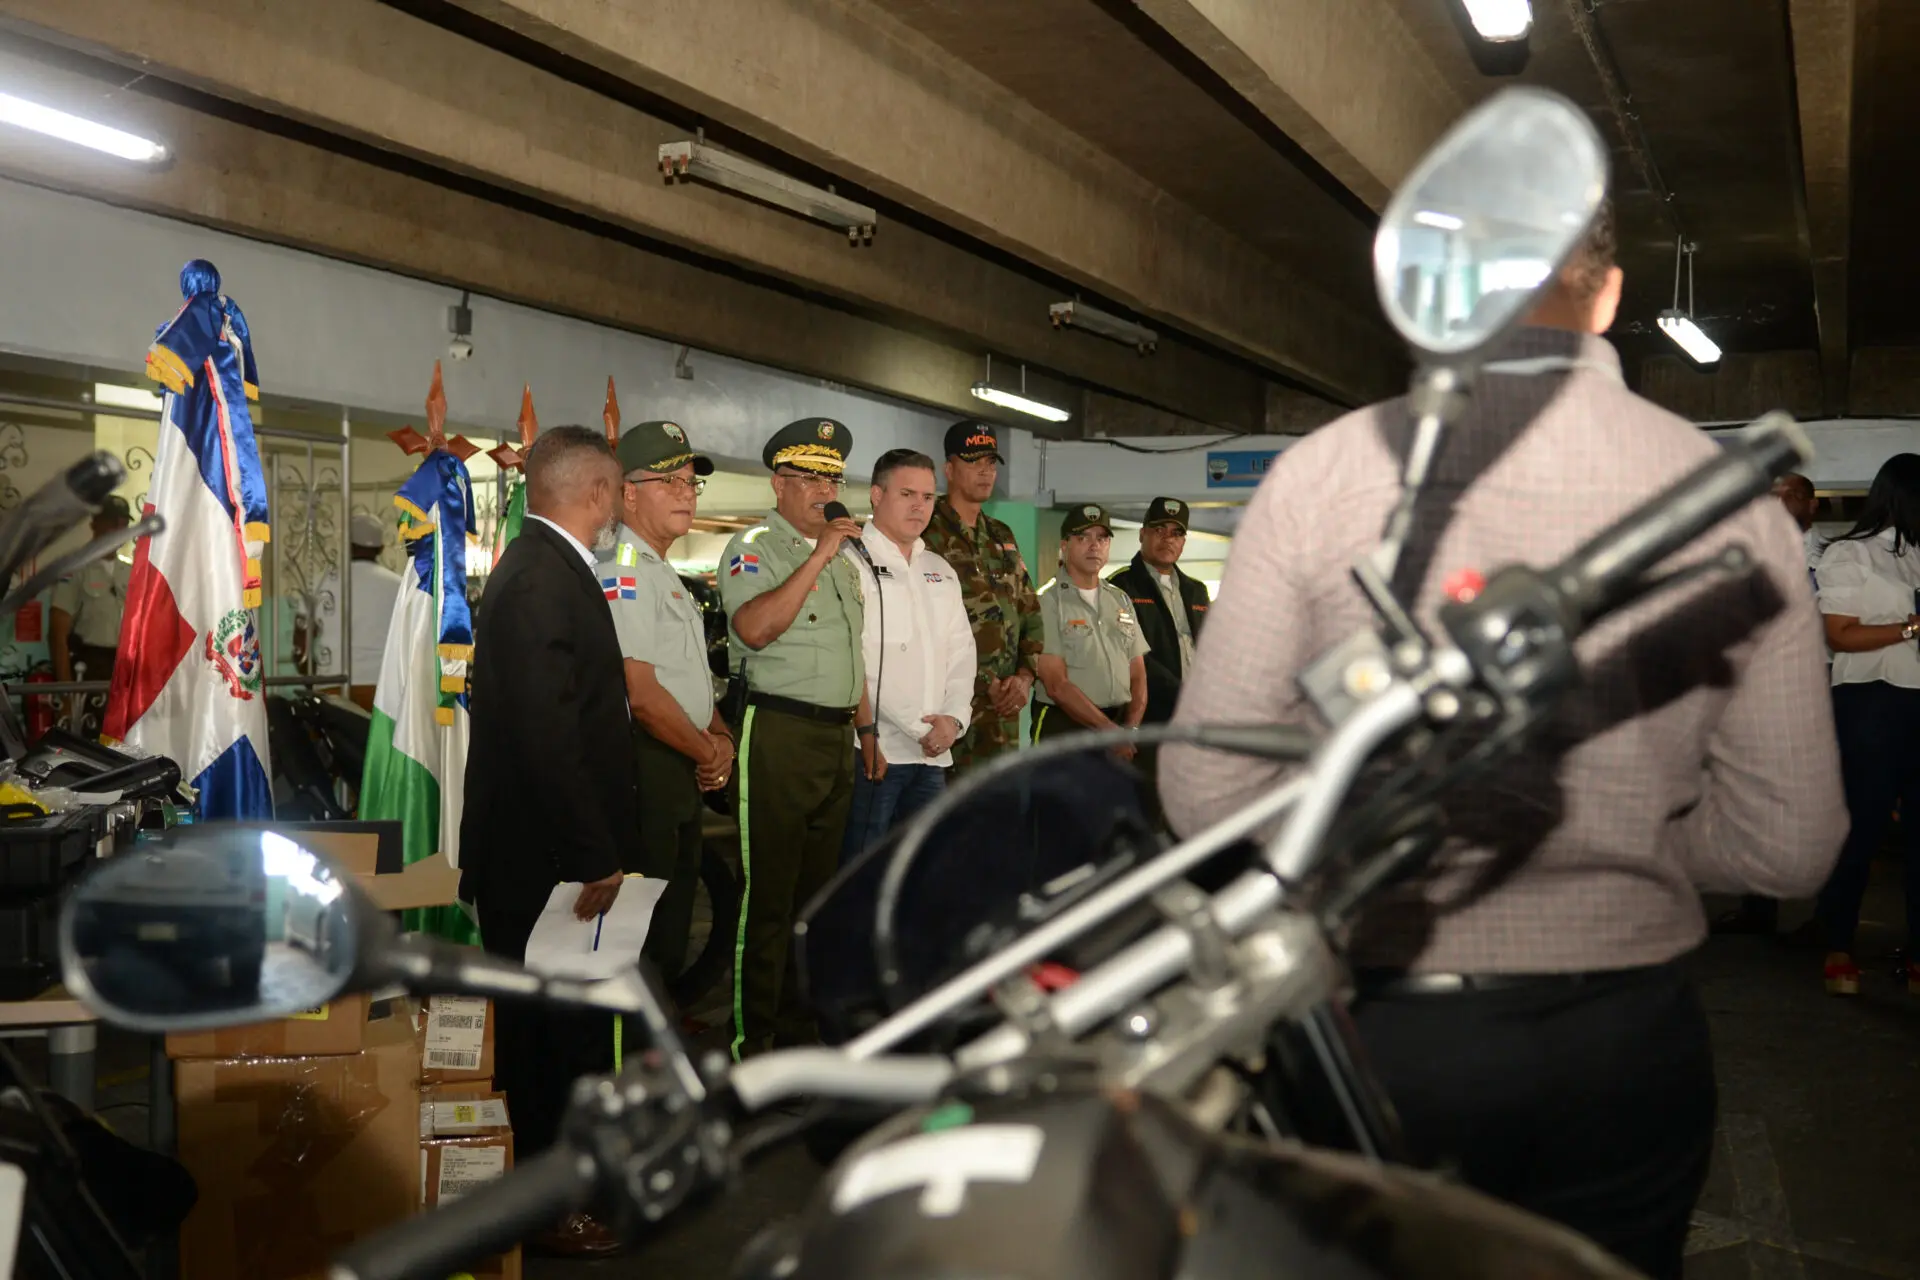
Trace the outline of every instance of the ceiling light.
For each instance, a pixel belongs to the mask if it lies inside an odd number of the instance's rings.
[[[162,407],[162,400],[159,394],[140,388],[127,387],[122,385],[95,383],[93,391],[93,402],[98,405],[158,413]]]
[[[1721,349],[1701,330],[1691,317],[1671,309],[1662,313],[1658,321],[1658,326],[1696,362],[1703,365],[1717,363],[1722,357]]]
[[[667,180],[694,178],[843,230],[853,244],[870,243],[878,217],[875,210],[743,158],[711,147],[702,140],[662,144],[658,150],[659,167]]]
[[[170,155],[164,145],[112,127],[4,93],[0,93],[0,121],[134,162],[157,165]]]
[[[1524,40],[1530,32],[1532,20],[1530,0],[1462,0],[1469,19],[1480,38],[1492,42],[1506,42]]]
[[[1026,368],[1022,365],[1019,393],[999,389],[992,384],[992,357],[990,353],[986,356],[986,378],[971,385],[971,392],[975,397],[996,405],[1056,423],[1068,421],[1071,416],[1070,411],[1030,398],[1026,395]]]
[[[1157,346],[1158,334],[1153,330],[1077,300],[1050,304],[1049,315],[1055,328],[1073,327],[1132,346],[1143,355],[1152,352]]]
[[[1717,363],[1722,355],[1721,348],[1701,330],[1693,318],[1694,303],[1693,290],[1693,257],[1698,245],[1677,238],[1674,296],[1673,306],[1662,312],[1658,320],[1658,326],[1698,364],[1707,365]],[[1685,263],[1688,294],[1688,308],[1683,312],[1679,308],[1682,259]]]
[[[1052,422],[1065,422],[1072,416],[1068,411],[1015,393],[996,388],[985,382],[976,382],[971,388],[973,396],[988,402]]]
[[[1419,210],[1413,216],[1413,221],[1418,224],[1446,231],[1458,231],[1464,228],[1464,221],[1457,216],[1429,210]]]

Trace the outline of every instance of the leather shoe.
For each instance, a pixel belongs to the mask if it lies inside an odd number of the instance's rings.
[[[623,1252],[626,1246],[612,1230],[589,1214],[577,1213],[568,1216],[559,1226],[533,1237],[528,1243],[531,1248],[545,1254],[565,1257],[584,1258],[610,1257]]]

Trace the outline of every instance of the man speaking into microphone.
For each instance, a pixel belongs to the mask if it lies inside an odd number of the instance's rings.
[[[744,671],[748,694],[739,740],[737,803],[745,897],[736,936],[732,1050],[735,1059],[813,1039],[811,1021],[787,972],[794,913],[824,887],[837,868],[853,787],[856,741],[865,770],[876,780],[882,771],[866,689],[862,643],[865,597],[861,570],[841,548],[861,533],[839,501],[852,435],[834,419],[807,418],[785,426],[768,441],[762,456],[771,473],[775,510],[766,521],[734,536],[722,556],[718,579],[729,620],[730,662]]]

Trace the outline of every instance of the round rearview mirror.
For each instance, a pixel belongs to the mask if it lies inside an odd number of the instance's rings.
[[[1604,143],[1586,115],[1562,96],[1534,87],[1506,88],[1467,114],[1434,146],[1396,192],[1382,218],[1375,242],[1375,282],[1386,314],[1409,344],[1430,355],[1455,358],[1482,348],[1517,320],[1587,231],[1606,194],[1608,167]]]
[[[206,825],[183,828],[102,863],[77,886],[62,913],[59,944],[64,981],[69,990],[108,1022],[145,1032],[182,1031],[238,1025],[294,1015],[329,1001],[344,989],[358,962],[359,908],[347,881],[324,859],[270,829]]]

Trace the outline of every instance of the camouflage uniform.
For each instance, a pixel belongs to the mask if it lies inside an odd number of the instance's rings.
[[[1010,527],[982,512],[972,530],[965,527],[947,497],[939,498],[924,537],[926,548],[945,558],[959,576],[979,655],[971,727],[953,747],[954,767],[959,770],[1018,747],[1018,715],[1006,719],[994,715],[987,689],[992,679],[1009,677],[1023,666],[1032,669],[1045,647],[1038,597]]]

